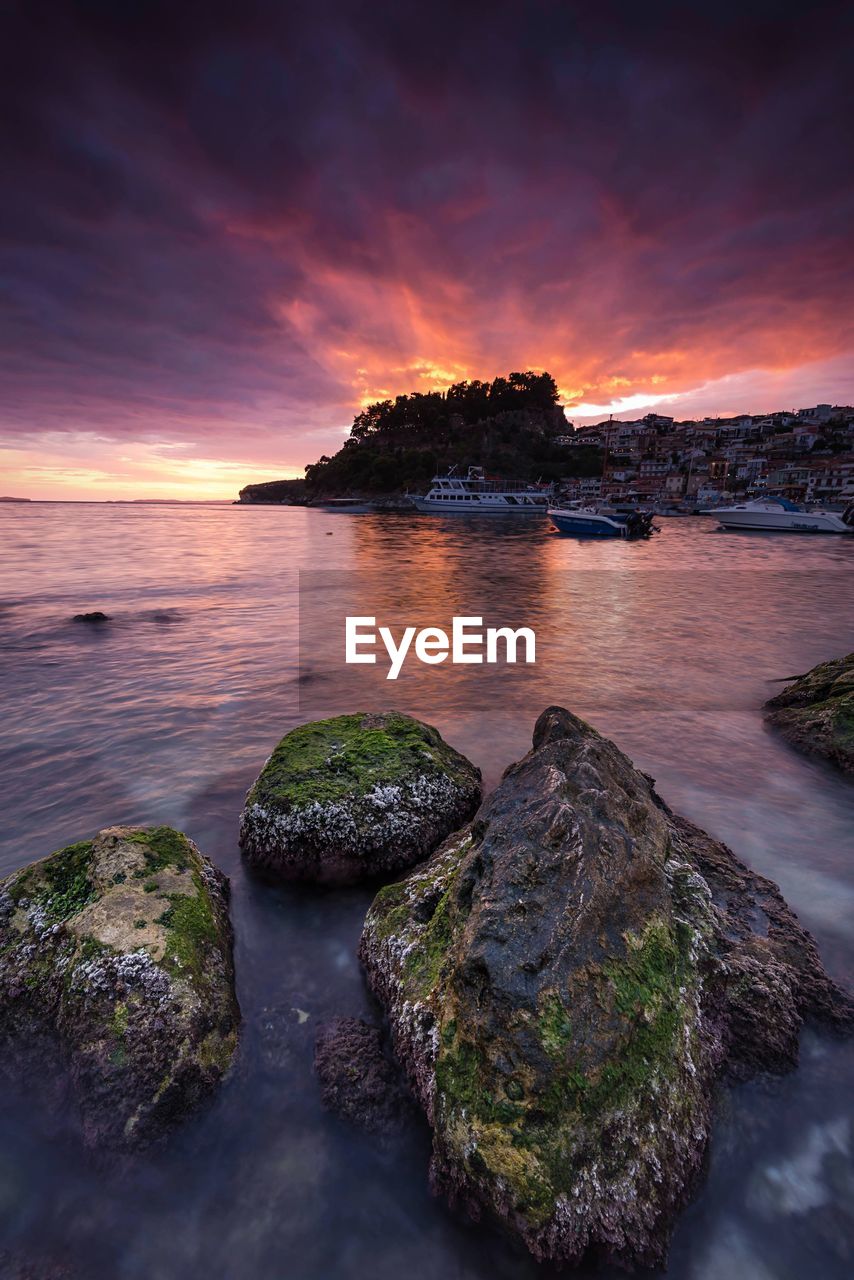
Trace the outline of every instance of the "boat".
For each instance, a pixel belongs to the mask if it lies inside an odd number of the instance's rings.
[[[636,492],[632,491],[621,495],[606,494],[604,498],[605,505],[620,514],[627,514],[635,512],[649,510],[645,499]]]
[[[696,509],[680,501],[659,501],[653,505],[652,510],[655,515],[665,517],[682,517],[691,516],[697,514]]]
[[[362,499],[349,497],[318,501],[311,506],[315,509],[331,513],[364,514],[373,512],[375,508],[372,502]]]
[[[430,490],[423,496],[411,496],[418,510],[431,513],[472,515],[485,514],[546,514],[549,503],[549,490],[528,483],[486,479],[482,467],[470,466],[465,477],[457,475],[453,466],[446,476],[433,477]]]
[[[547,513],[554,526],[560,533],[578,537],[617,537],[626,539],[648,537],[656,530],[651,512],[637,510],[624,513],[602,507],[572,504],[562,507],[549,507]]]
[[[782,497],[771,496],[714,509],[713,513],[724,529],[792,532],[849,534],[854,533],[854,503],[841,514],[825,510],[808,510]]]

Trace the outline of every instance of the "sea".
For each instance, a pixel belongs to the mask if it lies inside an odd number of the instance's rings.
[[[792,751],[763,723],[762,704],[785,679],[854,648],[854,538],[722,532],[713,518],[671,518],[650,541],[581,541],[551,533],[546,518],[327,513],[303,508],[200,504],[18,503],[0,505],[0,875],[116,823],[168,823],[186,832],[231,879],[237,982],[244,1026],[236,1067],[213,1102],[176,1131],[166,1146],[118,1168],[85,1155],[71,1114],[57,1113],[13,1090],[0,1093],[0,1253],[67,1261],[84,1280],[530,1280],[552,1274],[500,1233],[457,1217],[428,1189],[429,1130],[417,1114],[389,1141],[368,1137],[323,1109],[312,1064],[316,1027],[336,1014],[377,1018],[355,954],[372,885],[336,891],[261,883],[242,863],[236,834],[244,794],[282,734],[305,720],[356,710],[398,709],[426,719],[482,769],[487,789],[529,749],[534,720],[548,704],[566,705],[613,739],[649,774],[668,803],[732,847],[743,861],[779,884],[838,980],[854,988],[854,786],[831,767]],[[797,1071],[720,1090],[706,1175],[675,1231],[668,1272],[672,1280],[847,1280],[854,1266],[854,1046],[807,1027]],[[497,666],[407,663],[395,682],[384,665],[344,664],[344,617],[371,616],[380,625],[448,626],[455,615],[536,631],[536,663]],[[104,624],[74,622],[74,615],[96,609],[110,616]],[[613,1274],[587,1265],[580,1276]]]

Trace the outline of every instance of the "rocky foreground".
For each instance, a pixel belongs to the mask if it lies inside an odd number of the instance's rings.
[[[472,817],[481,800],[481,772],[445,742],[434,728],[400,713],[381,714],[358,713],[309,723],[293,730],[282,739],[249,792],[240,825],[241,846],[249,863],[273,877],[342,885],[382,874],[394,875],[429,855],[448,834]]]
[[[795,680],[765,704],[766,720],[776,728],[788,742],[804,752],[821,756],[847,772],[854,773],[854,652],[845,657],[820,664]]]
[[[114,827],[39,861],[0,882],[0,1059],[8,1075],[47,1074],[47,1063],[67,1067],[74,1099],[81,1115],[84,1140],[92,1148],[125,1149],[141,1148],[156,1140],[213,1091],[230,1066],[237,1040],[239,1012],[234,992],[231,930],[227,910],[228,882],[184,835],[167,827],[143,828]]]
[[[805,1018],[849,1028],[854,1006],[825,974],[812,938],[801,928],[773,883],[753,874],[724,846],[669,810],[646,777],[611,743],[564,709],[551,708],[537,720],[532,751],[510,769],[470,826],[448,839],[426,865],[378,893],[366,922],[359,952],[372,987],[388,1013],[397,1053],[433,1128],[432,1179],[435,1187],[474,1216],[495,1216],[540,1259],[575,1263],[588,1253],[630,1265],[658,1265],[665,1259],[674,1218],[697,1182],[709,1137],[713,1082],[724,1073],[743,1079],[758,1071],[784,1071],[797,1061],[799,1031]]]

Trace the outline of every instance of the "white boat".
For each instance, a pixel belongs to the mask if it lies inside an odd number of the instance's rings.
[[[483,514],[546,514],[549,502],[549,492],[525,482],[490,481],[486,479],[482,467],[469,467],[465,477],[456,475],[453,467],[446,476],[433,478],[429,492],[422,497],[413,495],[412,500],[418,510],[432,513],[474,515]]]
[[[821,510],[807,510],[784,498],[778,497],[768,497],[714,509],[713,513],[725,529],[739,529],[809,533],[826,533],[849,534],[854,533],[854,506],[850,507],[842,514]]]

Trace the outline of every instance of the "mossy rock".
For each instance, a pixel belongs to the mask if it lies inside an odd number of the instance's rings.
[[[776,728],[789,743],[807,753],[821,756],[848,773],[854,774],[854,652],[842,658],[819,664],[795,680],[765,704],[766,720]]]
[[[795,1062],[803,1014],[850,1026],[854,1006],[825,975],[811,939],[797,924],[773,884],[749,873],[727,849],[667,810],[647,778],[611,743],[566,711],[553,707],[538,720],[532,752],[508,770],[470,828],[453,835],[427,863],[377,894],[366,921],[359,952],[372,988],[388,1013],[395,1050],[433,1127],[432,1183],[452,1202],[503,1221],[540,1260],[576,1264],[590,1251],[631,1266],[663,1263],[676,1212],[690,1194],[702,1166],[711,1122],[712,1085],[725,1066],[744,1077],[757,1070],[786,1069]]]
[[[396,873],[427,857],[447,835],[472,817],[482,799],[480,770],[445,742],[436,729],[401,713],[360,713],[304,724],[284,736],[249,792],[241,819],[241,846],[251,865],[280,878],[340,884]]]
[[[23,869],[0,883],[0,1044],[7,1073],[25,1068],[30,1047],[50,1042],[62,1067],[68,1067],[88,1146],[120,1149],[141,1147],[156,1139],[215,1089],[229,1068],[237,1042],[239,1012],[234,991],[231,930],[228,914],[228,882],[184,835],[168,827],[113,827]]]

